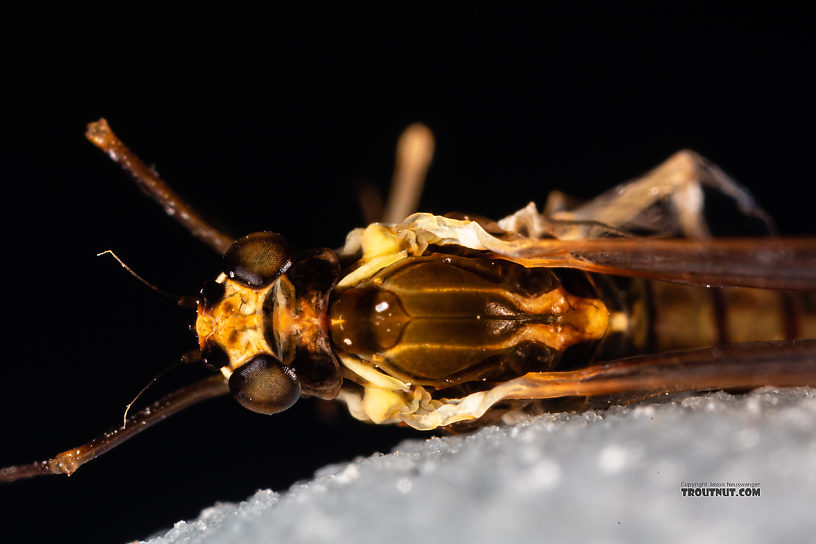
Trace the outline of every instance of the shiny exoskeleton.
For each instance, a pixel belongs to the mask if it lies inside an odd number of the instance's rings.
[[[236,240],[211,224],[116,138],[104,118],[88,125],[87,137],[132,175],[135,181],[189,231],[222,255],[222,274],[201,289],[196,301],[198,348],[183,358],[219,372],[163,397],[99,438],[43,461],[0,469],[0,483],[47,474],[68,474],[144,429],[195,403],[229,393],[249,410],[272,415],[288,408],[303,395],[344,401],[353,417],[376,423],[397,423],[423,429],[480,424],[501,419],[509,421],[542,403],[564,398],[564,407],[591,397],[617,403],[669,392],[816,385],[816,238],[713,238],[703,213],[703,188],[732,198],[741,214],[759,221],[773,234],[773,222],[746,190],[709,161],[688,149],[677,153],[654,169],[577,207],[558,192],[551,193],[542,213],[532,203],[497,222],[474,216],[410,213],[416,202],[403,189],[420,186],[432,155],[433,139],[427,127],[411,125],[399,142],[393,201],[382,220],[348,233],[343,248],[295,252],[281,234],[261,231]]]
[[[572,295],[562,287],[554,270],[539,268],[527,268],[504,260],[433,253],[427,256],[407,259],[382,270],[365,282],[333,294],[330,310],[332,343],[338,351],[372,362],[387,373],[404,381],[441,388],[473,381],[493,382],[519,376],[526,372],[553,370],[562,352],[578,342],[600,340],[607,331],[608,311],[601,301]]]
[[[565,370],[576,363],[561,361],[570,348],[580,348],[582,367],[601,355],[606,359],[655,350],[683,349],[715,345],[727,341],[788,340],[815,335],[816,321],[810,296],[744,288],[712,289],[635,279],[616,279],[557,268],[529,267],[483,252],[431,246],[417,256],[401,256],[347,282],[366,266],[365,257],[341,265],[340,258],[331,250],[316,250],[294,257],[274,260],[284,273],[271,273],[265,281],[248,282],[232,271],[251,269],[258,253],[269,254],[269,248],[241,248],[266,235],[274,244],[284,244],[276,233],[258,233],[238,241],[228,255],[242,253],[249,264],[226,259],[225,272],[207,291],[221,293],[221,299],[200,304],[197,330],[205,362],[215,353],[233,394],[246,408],[270,414],[289,407],[301,393],[326,399],[343,398],[355,416],[375,422],[397,420],[423,429],[431,422],[447,425],[475,417],[472,409],[458,409],[468,395],[487,393],[498,384],[532,373]],[[456,413],[438,420],[437,412],[451,411],[456,406]],[[382,227],[374,226],[372,236],[382,236]]]

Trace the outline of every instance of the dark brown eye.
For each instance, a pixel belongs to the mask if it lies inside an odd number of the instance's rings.
[[[206,343],[201,355],[201,362],[209,369],[217,371],[229,364],[229,357],[226,351],[216,342],[211,340]]]
[[[205,309],[211,309],[223,298],[225,291],[225,287],[223,283],[218,283],[214,281],[207,281],[199,291],[198,301]]]
[[[301,386],[292,368],[285,366],[278,360],[270,355],[262,354],[256,356],[233,372],[229,380],[229,388],[235,399],[243,406],[252,411],[264,414],[273,414],[283,411],[290,407],[300,398]]]
[[[260,288],[270,284],[288,269],[291,264],[291,249],[287,240],[281,234],[270,232],[258,232],[246,236],[234,242],[224,256],[224,272],[232,279],[252,288]]]

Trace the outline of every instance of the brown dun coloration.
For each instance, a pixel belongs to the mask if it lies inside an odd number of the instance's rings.
[[[288,408],[303,395],[343,401],[355,418],[376,423],[396,423],[420,429],[464,429],[491,422],[510,421],[541,410],[601,406],[672,392],[816,385],[816,238],[713,238],[703,215],[703,189],[728,196],[742,214],[763,223],[772,235],[773,223],[745,189],[695,152],[681,151],[650,172],[577,206],[561,193],[552,192],[542,213],[532,204],[499,221],[459,214],[441,216],[413,212],[436,145],[428,127],[412,124],[399,140],[390,201],[385,205],[370,190],[363,198],[369,226],[350,232],[344,248],[295,251],[280,233],[254,233],[235,240],[208,223],[114,135],[104,118],[88,126],[87,138],[130,173],[138,185],[189,231],[222,255],[222,273],[199,290],[196,307],[199,350],[186,356],[187,361],[200,362],[216,374],[168,396],[128,418],[122,426],[46,461],[0,469],[0,483],[46,474],[71,474],[84,464],[166,417],[201,401],[228,393],[249,410],[271,415]]]

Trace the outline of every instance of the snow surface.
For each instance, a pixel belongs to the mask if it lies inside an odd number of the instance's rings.
[[[282,494],[264,489],[240,504],[218,504],[203,511],[197,520],[179,523],[150,543],[310,543],[333,542],[363,543],[586,542],[816,542],[816,389],[789,390],[766,389],[736,396],[723,393],[668,398],[661,402],[576,414],[563,413],[536,417],[511,426],[489,427],[468,435],[405,441],[389,454],[380,454],[321,469],[311,481],[301,482]],[[759,482],[760,497],[682,497],[682,482]]]

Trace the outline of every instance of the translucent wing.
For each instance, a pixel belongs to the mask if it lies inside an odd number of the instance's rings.
[[[709,286],[727,286],[793,290],[816,289],[816,238],[674,239],[606,239],[573,241],[522,238],[515,240],[496,244],[497,254],[526,266],[564,267],[593,272]]]
[[[590,396],[634,392],[645,392],[656,394],[683,391],[698,391],[735,388],[753,388],[763,386],[816,386],[816,340],[795,341],[756,342],[639,356],[599,364],[573,371],[530,373],[501,385],[492,391],[504,398],[525,399],[534,398],[538,399],[571,396]]]

